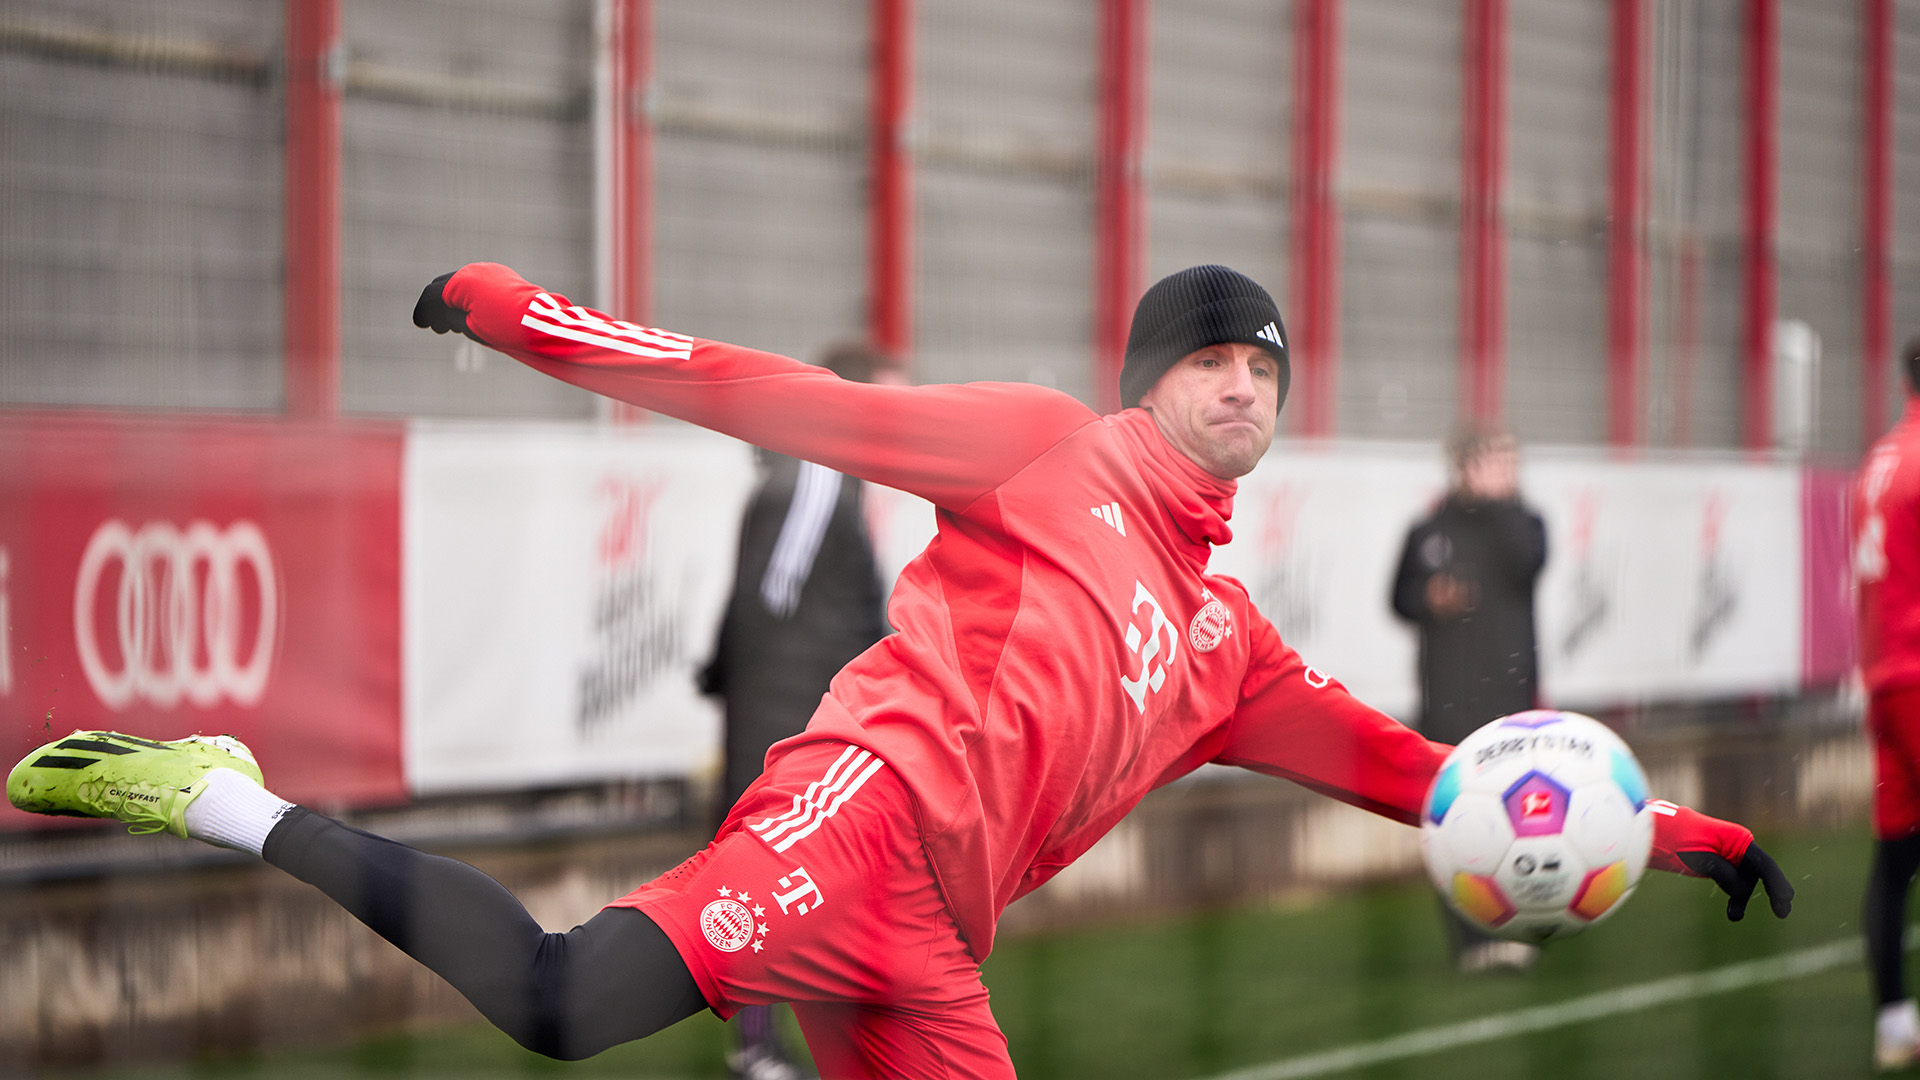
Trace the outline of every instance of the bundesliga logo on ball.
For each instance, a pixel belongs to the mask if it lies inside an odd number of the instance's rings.
[[[1540,943],[1576,933],[1615,912],[1638,884],[1651,851],[1653,824],[1644,774],[1629,748],[1611,730],[1592,718],[1563,711],[1533,710],[1497,719],[1465,738],[1446,759],[1427,794],[1421,821],[1423,857],[1431,879],[1452,909],[1494,935]]]

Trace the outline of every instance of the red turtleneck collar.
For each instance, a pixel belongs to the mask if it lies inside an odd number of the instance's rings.
[[[1136,406],[1105,418],[1139,450],[1144,470],[1157,479],[1155,489],[1167,512],[1194,549],[1186,553],[1204,567],[1208,560],[1211,548],[1231,542],[1232,532],[1229,523],[1238,482],[1213,476],[1177,449],[1165,437],[1150,413]]]

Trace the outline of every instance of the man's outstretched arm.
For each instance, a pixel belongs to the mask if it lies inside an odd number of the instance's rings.
[[[1254,660],[1238,711],[1214,760],[1289,779],[1332,797],[1409,824],[1418,824],[1427,789],[1452,747],[1434,742],[1353,697],[1341,684],[1308,668],[1263,619],[1254,619]],[[1668,802],[1654,800],[1654,835],[1649,867],[1685,875],[1711,878],[1729,894],[1728,918],[1742,919],[1756,884],[1764,887],[1775,915],[1784,918],[1790,911],[1795,889],[1745,827]]]
[[[1654,845],[1649,867],[1713,880],[1729,895],[1727,914],[1729,921],[1741,921],[1757,884],[1764,888],[1775,917],[1784,918],[1790,913],[1795,890],[1775,861],[1754,842],[1753,834],[1743,826],[1708,816],[1664,800],[1654,800],[1649,804],[1656,814]]]
[[[437,279],[423,291],[414,311],[414,324],[442,333],[459,332],[564,381],[852,475],[920,495],[948,510],[961,510],[1076,429],[1097,419],[1091,411],[1067,394],[1023,384],[892,386],[852,382],[791,358],[623,322],[533,285],[500,264],[475,263]]]

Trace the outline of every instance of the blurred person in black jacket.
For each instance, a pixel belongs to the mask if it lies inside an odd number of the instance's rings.
[[[762,772],[768,747],[803,730],[836,672],[887,633],[885,596],[865,519],[862,482],[825,467],[761,449],[756,451],[761,478],[743,516],[734,584],[711,660],[699,675],[701,692],[725,699],[724,774],[717,808],[721,817]],[[732,1021],[740,1043],[728,1060],[734,1076],[746,1080],[785,1080],[799,1075],[782,1048],[771,1006],[748,1006]],[[818,363],[846,379],[862,382],[904,382],[904,372],[892,358],[858,343],[831,347]]]
[[[1420,731],[1431,740],[1454,745],[1490,720],[1536,707],[1538,672],[1533,591],[1547,559],[1547,542],[1543,519],[1521,501],[1518,489],[1518,450],[1513,436],[1499,429],[1472,426],[1455,437],[1448,446],[1453,486],[1431,514],[1409,530],[1396,573],[1391,602],[1397,615],[1416,625],[1419,635]],[[1535,947],[1491,938],[1449,911],[1445,912],[1456,962],[1463,970],[1529,966],[1535,957]]]

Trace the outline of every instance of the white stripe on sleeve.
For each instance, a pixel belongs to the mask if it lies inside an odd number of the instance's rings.
[[[576,306],[563,309],[550,295],[543,293],[534,297],[521,321],[523,326],[547,334],[642,357],[679,360],[691,357],[692,340],[684,336],[601,317],[588,309]]]
[[[770,611],[781,618],[789,617],[797,608],[802,590],[809,576],[839,495],[843,478],[840,473],[811,462],[801,462],[793,496],[760,585],[761,598]]]

